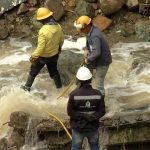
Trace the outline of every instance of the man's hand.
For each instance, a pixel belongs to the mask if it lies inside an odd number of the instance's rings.
[[[84,53],[84,58],[87,58],[89,54],[90,54],[88,49],[86,48],[88,47],[84,47],[83,49]]]
[[[84,60],[85,64],[89,64],[88,59],[86,57]]]
[[[35,58],[31,56],[29,60],[31,63],[32,64],[34,64],[37,59],[38,58]]]

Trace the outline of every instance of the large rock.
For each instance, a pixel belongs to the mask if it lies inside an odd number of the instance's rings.
[[[28,0],[1,0],[0,3],[0,15],[1,15],[7,11],[8,11],[14,7]]]
[[[68,50],[64,51],[62,51],[62,53],[60,55],[58,63],[58,68],[61,75],[62,81],[64,85],[66,85],[73,79],[75,75],[77,70],[81,64],[83,60],[83,56],[82,54],[78,54],[70,51],[71,50],[66,51]]]
[[[78,1],[76,7],[75,12],[76,10],[76,12],[79,16],[86,15],[91,17],[92,19],[95,15],[95,11],[92,5],[92,4],[89,3],[84,1],[85,0],[80,0],[82,1]]]
[[[146,21],[138,21],[135,25],[135,31],[138,37],[138,38],[142,39],[146,41],[150,41],[150,21],[148,20],[144,20]]]
[[[9,125],[13,128],[10,129],[6,139],[4,138],[0,140],[0,150],[9,150],[6,148],[10,148],[10,150],[21,150],[19,149],[26,150],[31,149],[36,147],[39,148],[35,150],[39,150],[42,149],[44,150],[53,149],[57,150],[62,149],[70,150],[70,140],[61,124],[52,117],[50,115],[47,119],[47,117],[34,117],[27,113],[25,112],[20,111],[16,112],[13,112],[10,117],[10,121]],[[65,124],[65,126],[69,131],[70,127],[68,121],[69,120],[63,119],[61,117],[61,121]],[[29,117],[30,115],[30,119],[29,121]],[[65,147],[67,146],[68,148]]]
[[[22,129],[20,130],[26,130],[27,128],[30,115],[29,114],[24,112],[18,111],[19,112],[15,112],[11,113],[9,125],[10,126],[18,130]]]
[[[65,10],[61,0],[47,0],[45,4],[46,6],[47,7],[52,11],[55,13],[53,15],[54,17],[57,21],[61,19],[61,17],[65,14]]]
[[[101,9],[104,14],[106,15],[110,15],[120,10],[125,3],[125,0],[99,0]]]

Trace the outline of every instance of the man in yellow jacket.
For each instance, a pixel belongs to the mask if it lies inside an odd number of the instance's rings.
[[[36,15],[37,20],[41,22],[43,25],[41,29],[39,31],[38,39],[38,43],[37,47],[32,54],[30,58],[31,65],[31,69],[26,83],[22,88],[25,90],[30,91],[30,89],[33,83],[35,78],[43,67],[46,65],[50,76],[54,81],[57,89],[62,87],[62,85],[59,73],[57,69],[57,63],[59,56],[60,51],[61,53],[61,48],[63,44],[64,40],[64,35],[61,27],[54,19],[52,15],[53,15],[53,11],[52,13],[49,9],[42,7],[37,10],[37,17]]]

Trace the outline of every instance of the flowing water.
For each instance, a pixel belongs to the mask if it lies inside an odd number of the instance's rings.
[[[25,111],[30,113],[36,116],[47,116],[46,112],[49,111],[57,115],[61,118],[63,117],[67,117],[66,112],[66,107],[68,96],[66,96],[58,100],[57,101],[57,97],[60,91],[56,90],[53,81],[49,77],[47,72],[43,72],[37,76],[33,85],[32,90],[30,93],[24,91],[19,87],[24,84],[27,78],[29,70],[30,64],[28,60],[34,48],[30,42],[19,39],[10,38],[6,41],[0,41],[0,107],[0,135],[1,137],[7,134],[8,127],[5,123],[9,121],[9,117],[12,112],[17,111]],[[150,111],[149,107],[150,103],[150,42],[142,42],[140,43],[119,43],[114,45],[111,49],[113,58],[113,62],[110,67],[107,75],[105,84],[106,92],[106,105],[109,111],[108,114],[111,115],[115,113],[126,112],[130,111],[139,112]],[[74,42],[70,40],[66,40],[63,46],[63,50],[73,49],[77,53],[82,53],[81,49],[85,43],[85,38],[81,38]]]

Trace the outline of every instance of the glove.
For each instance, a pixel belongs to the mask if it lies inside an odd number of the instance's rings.
[[[36,61],[38,59],[31,56],[29,60],[31,63],[32,64],[34,64]]]

